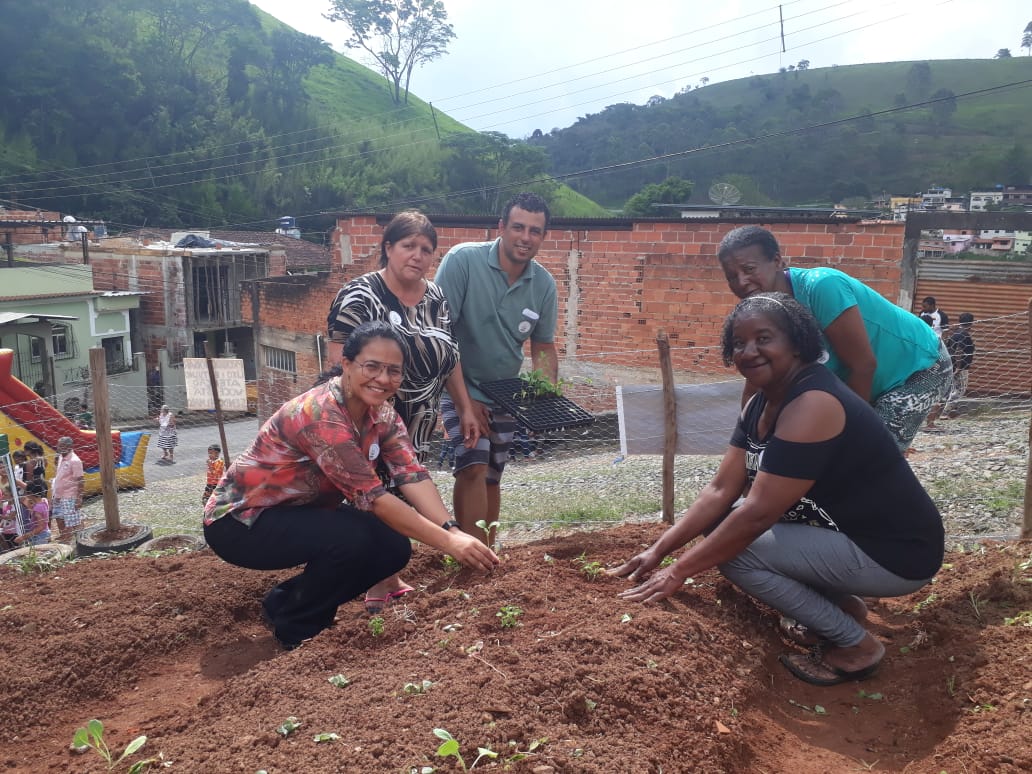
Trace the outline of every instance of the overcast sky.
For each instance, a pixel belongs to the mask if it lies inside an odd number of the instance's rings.
[[[499,131],[514,137],[571,125],[579,118],[620,102],[643,103],[655,94],[667,97],[706,78],[712,83],[776,71],[806,58],[813,68],[847,64],[934,59],[991,58],[1000,48],[1008,48],[1015,57],[1029,53],[1020,47],[1023,29],[1032,19],[1030,0],[783,0],[784,53],[782,49],[778,4],[769,0],[726,0],[717,3],[694,0],[611,0],[443,0],[456,35],[446,56],[415,71],[410,90],[473,129]],[[363,52],[343,49],[350,32],[342,22],[329,22],[321,16],[331,7],[330,0],[251,0],[256,5],[296,29],[328,41],[334,50],[363,62]]]

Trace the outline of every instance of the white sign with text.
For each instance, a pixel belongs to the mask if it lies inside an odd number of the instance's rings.
[[[243,361],[238,358],[219,358],[212,361],[221,407],[225,411],[247,411],[247,405]],[[211,410],[215,408],[206,358],[183,358],[187,403],[187,408],[193,410]]]

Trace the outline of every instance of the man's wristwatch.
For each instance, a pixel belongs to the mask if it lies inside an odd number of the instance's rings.
[[[441,525],[442,529],[449,530],[454,527],[461,529],[461,525],[455,520],[448,520]]]

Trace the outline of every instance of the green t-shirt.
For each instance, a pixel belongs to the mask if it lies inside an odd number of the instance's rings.
[[[460,360],[466,385],[473,399],[488,403],[492,401],[478,388],[481,383],[518,376],[522,364],[524,343],[528,340],[546,344],[554,341],[558,313],[556,283],[551,274],[536,261],[531,261],[517,281],[510,286],[507,275],[500,265],[498,253],[499,239],[492,242],[458,244],[445,255],[434,280],[445,293],[451,313],[452,331],[459,345]]]
[[[917,316],[892,303],[863,283],[836,269],[821,267],[810,269],[788,269],[793,296],[813,313],[822,332],[846,310],[854,306],[859,308],[877,364],[871,389],[871,402],[906,381],[914,373],[928,368],[938,360],[940,342],[933,329]],[[824,345],[829,357],[825,365],[845,382],[850,373],[825,339]]]

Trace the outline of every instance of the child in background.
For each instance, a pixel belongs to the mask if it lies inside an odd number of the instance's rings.
[[[8,487],[4,485],[3,490],[0,494],[0,552],[5,552],[17,548],[16,539],[18,537],[17,512]]]
[[[216,444],[212,444],[208,448],[207,470],[206,483],[202,499],[202,505],[207,503],[209,498],[221,479],[225,468],[224,462],[221,458],[221,447]]]
[[[21,500],[26,513],[26,531],[21,535],[15,538],[15,543],[21,545],[37,545],[49,542],[51,538],[50,525],[50,508],[45,498],[46,490],[45,486],[34,481],[28,483],[26,487],[26,493]]]
[[[38,442],[33,441],[29,441],[24,444],[24,450],[27,454],[29,458],[26,466],[26,481],[35,480],[47,486],[46,471],[46,459],[44,449]]]

